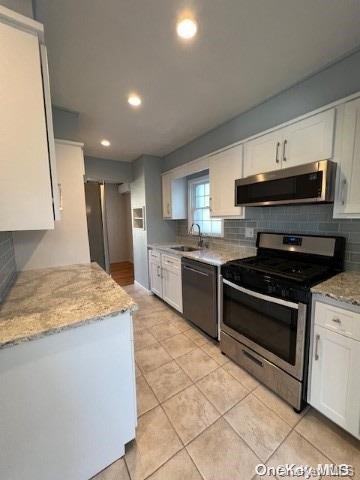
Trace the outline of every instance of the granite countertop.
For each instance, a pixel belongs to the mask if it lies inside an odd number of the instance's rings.
[[[95,262],[91,264],[79,265],[25,271],[20,273],[14,285],[4,302],[0,307],[0,348],[17,344],[47,335],[56,333],[62,330],[76,327],[89,322],[101,320],[105,318],[129,310],[136,310],[136,305],[130,296],[107,275]]]
[[[157,249],[169,254],[180,257],[184,257],[188,258],[216,266],[220,266],[231,260],[248,257],[256,255],[256,247],[239,246],[229,249],[218,249],[204,248],[190,252],[184,252],[171,249],[171,247],[183,245],[184,244],[153,244],[148,246],[151,249]]]
[[[360,272],[343,272],[315,286],[310,290],[315,294],[321,294],[339,301],[360,306]]]

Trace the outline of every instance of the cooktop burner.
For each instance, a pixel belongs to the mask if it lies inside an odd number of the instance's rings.
[[[273,274],[297,281],[310,281],[314,278],[325,275],[331,269],[326,265],[324,265],[302,261],[298,261],[283,257],[275,257],[257,256],[235,261],[241,267],[248,267],[254,270],[269,274]]]

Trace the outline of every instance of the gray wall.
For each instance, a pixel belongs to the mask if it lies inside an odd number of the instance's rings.
[[[117,161],[85,156],[85,178],[89,180],[106,181],[113,183],[118,183],[131,182],[132,178],[132,163],[128,162]]]
[[[12,234],[9,232],[0,232],[0,303],[2,302],[13,283],[16,277],[16,271],[15,254],[14,250]]]
[[[161,193],[161,179],[160,174],[162,163],[160,158],[147,155],[144,155],[133,162],[133,181],[131,184],[131,204],[132,208],[146,207],[146,230],[133,229],[133,250],[134,260],[135,280],[146,288],[149,288],[147,255],[147,245],[152,243],[163,242],[173,242],[176,238],[176,222],[162,219]]]
[[[81,142],[79,134],[79,121],[80,113],[71,111],[52,105],[52,111],[54,131],[55,138],[62,139],[71,140]]]
[[[147,155],[142,157],[144,158],[145,182],[146,204],[147,225],[148,235],[148,243],[170,242],[176,240],[176,222],[171,220],[164,220],[162,214],[162,197],[161,193],[162,189],[161,178],[162,158]]]
[[[132,230],[133,238],[133,252],[134,272],[135,280],[146,288],[149,288],[147,255],[147,230],[134,229]],[[145,197],[145,182],[144,159],[145,158],[141,157],[133,162],[133,180],[131,184],[131,209],[144,207],[146,202]]]
[[[360,270],[360,220],[332,219],[332,205],[303,205],[301,206],[256,207],[246,209],[246,220],[224,220],[224,239],[210,239],[210,245],[216,248],[233,249],[240,245],[255,245],[257,231],[275,231],[287,233],[297,233],[325,235],[340,235],[346,238],[346,246],[345,269],[350,270]],[[187,230],[187,221],[177,221],[177,237],[180,242],[188,241]],[[254,238],[245,238],[245,227],[254,227]]]
[[[170,169],[255,134],[325,105],[360,90],[360,50],[320,72],[271,98],[259,105],[208,132],[182,147],[164,157],[163,171]]]
[[[21,14],[31,18],[34,18],[33,11],[33,4],[32,0],[0,0],[0,4]]]

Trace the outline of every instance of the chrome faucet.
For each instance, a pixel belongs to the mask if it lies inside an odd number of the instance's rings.
[[[198,228],[198,245],[201,249],[202,248],[204,243],[201,231],[199,224],[195,223],[193,223],[190,228],[189,233],[191,235],[193,231],[193,229],[196,225]]]

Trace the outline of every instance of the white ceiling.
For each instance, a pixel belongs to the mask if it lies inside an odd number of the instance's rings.
[[[86,143],[86,154],[102,157],[129,161],[144,153],[162,156],[236,115],[259,103],[337,59],[360,45],[360,0],[354,0],[114,0],[36,0],[37,19],[44,22],[49,55],[53,104],[80,112],[80,139]],[[186,7],[194,12],[199,24],[198,37],[191,43],[186,45],[175,36],[176,19]],[[143,98],[143,106],[137,110],[131,109],[127,103],[127,93],[137,90]],[[106,149],[99,144],[102,137],[111,140],[111,147]]]

